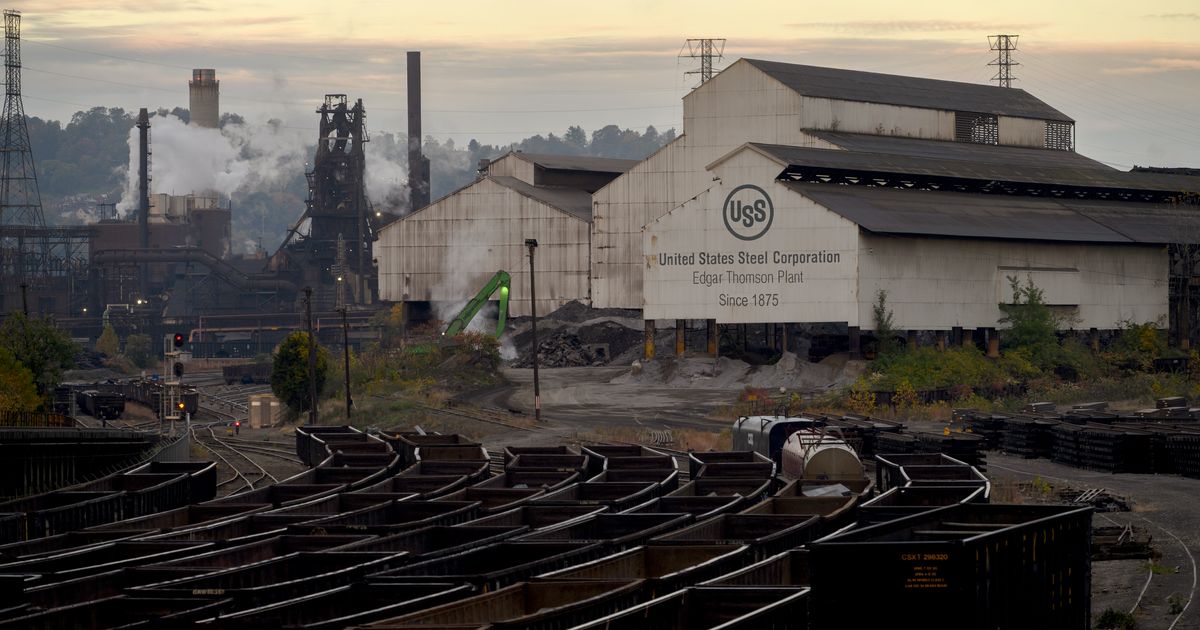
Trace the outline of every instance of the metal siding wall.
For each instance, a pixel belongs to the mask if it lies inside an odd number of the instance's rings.
[[[845,132],[930,139],[954,140],[954,114],[950,111],[926,109],[863,102],[834,100],[825,98],[803,97],[802,102],[801,128],[835,130]]]
[[[1077,329],[1117,327],[1122,320],[1155,321],[1167,315],[1167,256],[1164,248],[1151,246],[1105,245],[939,239],[877,235],[862,233],[860,254],[859,307],[863,328],[873,328],[872,307],[879,288],[886,289],[897,329],[944,330],[957,326],[972,328],[999,326],[998,292],[1005,275],[1016,275],[1024,281],[1025,273],[1010,268],[1078,269],[1078,285],[1069,292],[1066,287],[1049,287],[1068,297],[1073,293],[1079,301]]]
[[[533,164],[527,161],[510,154],[489,164],[487,171],[489,175],[498,176],[510,176],[530,184],[534,184],[534,173],[535,169]]]
[[[722,182],[646,226],[643,243],[646,252],[642,265],[645,282],[644,316],[648,319],[687,319],[714,318],[723,323],[818,322],[845,322],[857,326],[858,310],[857,283],[858,227],[774,181],[779,166],[752,150],[746,150],[714,168]],[[722,209],[728,194],[742,184],[753,184],[768,192],[774,206],[774,218],[766,233],[753,241],[742,241],[731,235],[724,223]],[[766,263],[699,264],[700,253],[737,256],[739,252],[768,255]],[[836,253],[839,257],[837,263],[776,264],[774,252],[793,254]],[[772,281],[754,284],[731,282],[727,272],[766,274]],[[695,263],[662,265],[659,254],[696,254]],[[721,306],[721,295],[750,298],[748,306]],[[779,304],[758,306],[752,301],[755,295],[775,294]],[[695,274],[714,274],[722,280],[710,286],[696,283]],[[803,282],[780,282],[780,272],[803,273]]]
[[[1045,148],[1045,135],[1046,125],[1045,121],[1033,119],[999,116],[998,123],[999,144],[1004,145]]]
[[[592,289],[594,306],[601,308],[642,308],[642,227],[711,186],[713,177],[704,167],[745,142],[799,144],[805,136],[800,130],[800,96],[744,61],[739,61],[684,97],[684,134],[593,195]]]
[[[538,238],[537,266],[538,280],[538,313],[547,313],[572,300],[588,300],[589,224],[485,179],[437,202],[422,211],[385,227],[380,236],[380,299],[461,303],[472,297],[493,273],[503,268],[513,276],[510,311],[513,317],[530,314],[528,295],[528,261],[523,241],[527,238]]]

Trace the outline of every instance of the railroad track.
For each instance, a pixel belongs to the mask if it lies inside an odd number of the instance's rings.
[[[217,487],[221,488],[233,484],[239,484],[232,492],[227,492],[226,496],[254,490],[256,486],[268,480],[272,483],[277,483],[278,479],[243,451],[253,451],[242,446],[236,446],[217,436],[211,424],[192,426],[192,434],[197,443],[203,446],[214,456],[226,465],[235,474],[231,478],[218,482]],[[234,461],[248,463],[252,468],[248,470],[245,464],[235,465]],[[208,437],[203,436],[204,431],[208,433]]]
[[[294,448],[290,449],[282,448],[277,448],[271,445],[281,445],[284,443],[276,442],[270,442],[238,438],[224,437],[223,441],[235,445],[238,449],[249,452],[257,453],[302,465],[303,463],[295,454]]]

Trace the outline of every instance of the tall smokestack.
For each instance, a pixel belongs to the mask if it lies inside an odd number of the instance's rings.
[[[150,181],[150,126],[147,108],[140,108],[136,126],[139,132],[138,171],[138,204],[139,242],[141,249],[147,249],[149,245]],[[142,297],[148,296],[148,269],[144,263],[140,267],[140,286]]]
[[[189,83],[189,95],[190,123],[204,128],[217,128],[219,124],[219,82],[216,78],[215,69],[192,69],[192,79]]]
[[[411,51],[407,53],[408,147],[410,212],[428,205],[430,201],[430,173],[429,160],[422,155],[421,89],[420,60],[420,51]]]

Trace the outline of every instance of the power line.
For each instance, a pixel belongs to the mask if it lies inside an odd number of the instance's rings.
[[[121,60],[126,61],[177,69],[191,70],[191,68],[172,64],[128,57],[95,51],[91,51],[33,40],[26,40],[28,43],[65,50],[78,53]]]

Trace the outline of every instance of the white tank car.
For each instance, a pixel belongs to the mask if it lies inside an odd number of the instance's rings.
[[[865,471],[862,463],[855,451],[841,438],[822,431],[809,429],[795,432],[788,436],[781,453],[781,467],[783,476],[790,479],[807,480],[862,480],[865,476]]]

